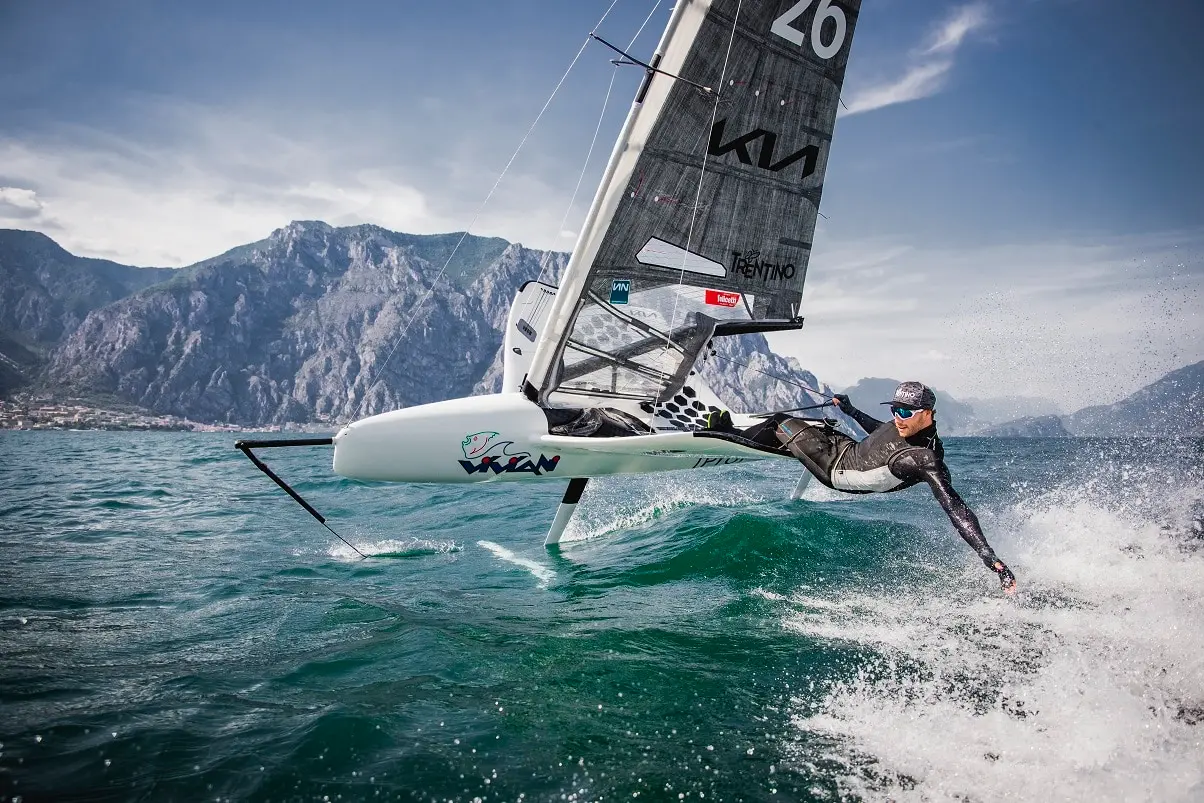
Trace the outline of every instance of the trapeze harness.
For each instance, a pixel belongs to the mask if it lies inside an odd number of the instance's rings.
[[[979,555],[988,568],[998,572],[1003,565],[985,539],[977,517],[952,486],[950,473],[943,460],[944,450],[934,425],[908,438],[902,437],[894,426],[877,420],[850,406],[842,405],[840,409],[851,417],[869,434],[859,442],[840,432],[830,423],[795,418],[777,417],[775,433],[779,441],[822,483],[833,489],[849,493],[877,493],[899,491],[923,482],[927,484],[961,536]]]

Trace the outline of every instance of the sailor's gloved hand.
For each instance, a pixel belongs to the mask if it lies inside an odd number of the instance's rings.
[[[854,407],[848,395],[844,394],[836,394],[832,397],[837,406],[846,410],[853,409]]]
[[[999,575],[1002,591],[1009,595],[1015,594],[1017,590],[1017,586],[1015,578],[1013,574],[1007,566],[1001,561],[996,558],[992,561],[988,561],[988,567]]]

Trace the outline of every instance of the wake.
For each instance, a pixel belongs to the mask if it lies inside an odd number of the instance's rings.
[[[751,465],[712,470],[667,472],[659,474],[609,477],[592,480],[580,506],[562,538],[562,543],[595,539],[615,532],[637,529],[673,512],[696,506],[737,507],[786,499],[790,490],[779,475],[766,482],[765,468]]]

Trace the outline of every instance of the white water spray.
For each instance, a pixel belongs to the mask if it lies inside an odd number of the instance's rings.
[[[1126,473],[1121,466],[1079,485],[1055,490],[1002,509],[989,510],[993,531],[1013,534],[998,539],[997,550],[1010,556],[1023,590],[1015,602],[996,594],[992,578],[970,557],[963,577],[941,577],[901,595],[844,588],[817,599],[813,590],[793,596],[783,626],[815,640],[845,642],[872,649],[880,656],[831,689],[818,707],[799,697],[794,702],[800,737],[793,750],[801,767],[838,764],[842,792],[872,800],[1110,800],[1191,801],[1204,799],[1204,545],[1193,529],[1204,490],[1198,479]]]

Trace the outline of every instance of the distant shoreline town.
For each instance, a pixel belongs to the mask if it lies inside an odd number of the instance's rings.
[[[0,399],[0,430],[50,430],[59,431],[82,430],[128,431],[231,432],[330,431],[334,427],[329,424],[292,424],[249,427],[233,424],[209,423],[135,409],[114,409],[98,405],[95,401],[82,398],[57,399],[47,395],[18,395],[8,399]]]

